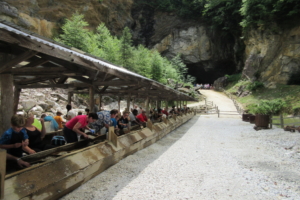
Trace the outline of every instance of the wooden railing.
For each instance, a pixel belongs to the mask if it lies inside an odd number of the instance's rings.
[[[281,128],[284,128],[286,126],[300,126],[300,116],[299,116],[283,117],[282,113],[279,117],[280,118],[274,118],[274,116],[271,116],[270,123],[272,128],[272,125],[280,125]],[[296,122],[287,122],[287,119],[294,119],[298,119],[298,121],[296,120]],[[279,123],[273,123],[273,120],[278,120],[281,122]]]

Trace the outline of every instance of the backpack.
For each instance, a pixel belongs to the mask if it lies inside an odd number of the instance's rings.
[[[51,144],[55,146],[59,146],[64,145],[66,144],[66,140],[65,140],[64,136],[53,136],[52,141],[51,139]]]

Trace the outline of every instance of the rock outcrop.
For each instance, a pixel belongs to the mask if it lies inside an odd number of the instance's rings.
[[[265,83],[300,84],[299,76],[300,72],[300,24],[291,28],[287,28],[283,31],[273,31],[253,30],[246,33],[245,39],[241,39],[241,35],[233,35],[227,34],[225,38],[222,30],[213,30],[199,20],[191,20],[179,18],[175,13],[168,13],[158,11],[146,4],[137,4],[137,0],[79,0],[75,1],[69,0],[60,1],[46,0],[6,0],[0,2],[0,20],[5,20],[11,22],[44,36],[52,38],[60,32],[61,25],[75,12],[84,14],[86,21],[90,24],[89,28],[94,30],[100,23],[104,23],[113,35],[121,35],[123,28],[127,26],[132,30],[133,40],[135,45],[142,44],[150,48],[156,49],[163,55],[170,58],[180,53],[184,61],[189,68],[189,73],[195,76],[204,83],[211,83],[218,78],[225,75],[243,71],[244,76],[251,80],[258,79]]]
[[[243,72],[244,76],[248,77],[250,79],[259,79],[268,84],[269,83],[274,82],[284,84],[300,84],[299,76],[300,74],[300,25],[296,27],[289,30],[278,32],[276,33],[268,31],[262,31],[254,30],[250,31],[248,36],[245,41],[246,47],[245,54],[247,58]]]

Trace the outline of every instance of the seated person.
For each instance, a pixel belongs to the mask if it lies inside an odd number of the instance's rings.
[[[52,128],[56,131],[58,130],[59,126],[55,119],[51,116],[47,116],[46,114],[42,114],[41,117],[42,119],[43,117],[44,121],[50,121],[51,123]]]
[[[100,132],[101,128],[103,131],[105,126],[106,129],[105,130],[106,133],[111,124],[111,120],[112,118],[116,118],[117,114],[118,114],[118,110],[112,109],[114,110],[108,111],[103,111],[97,112],[98,120],[94,123],[92,125],[95,130],[96,133]]]
[[[159,122],[162,118],[163,112],[162,114],[162,109],[160,108],[159,107],[155,115],[155,120],[159,120]]]
[[[62,113],[59,111],[57,111],[56,116],[54,118],[55,120],[58,124],[58,128],[61,129],[62,129],[64,124],[65,124],[65,122],[61,116],[62,116]]]
[[[28,136],[25,129],[24,128],[25,123],[25,119],[23,115],[13,115],[11,119],[11,128],[4,132],[0,139],[0,148],[5,149],[7,149],[7,152],[13,156],[18,157],[22,157],[23,151],[34,151],[28,147],[29,141]]]
[[[82,115],[82,112],[80,110],[77,115]]]
[[[142,123],[138,122],[140,121],[136,119],[136,117],[138,113],[139,112],[135,109],[130,113],[129,117],[130,117],[131,126],[133,126],[137,125],[142,126]]]
[[[73,118],[68,122],[66,124],[63,130],[64,135],[67,142],[70,143],[77,142],[78,140],[78,136],[82,136],[86,139],[88,139],[88,135],[82,131],[80,130],[83,129],[89,129],[90,131],[90,132],[94,133],[94,131],[90,129],[87,125],[89,124],[87,123],[93,123],[97,121],[98,119],[98,115],[95,113],[89,113],[89,115],[79,115]]]
[[[28,153],[31,154],[45,150],[50,149],[56,147],[49,144],[44,143],[43,140],[45,136],[46,132],[44,122],[44,118],[40,118],[40,121],[42,125],[42,129],[41,130],[36,127],[33,125],[32,125],[34,121],[34,117],[33,114],[29,113],[26,118],[26,122],[24,126],[25,129],[29,138],[29,145],[28,145],[30,149],[29,149]]]
[[[67,122],[76,116],[76,115],[75,111],[72,110],[72,106],[68,104],[66,107],[67,111],[67,113],[66,118]]]
[[[85,110],[86,114],[87,115],[88,115],[90,111],[87,107]]]
[[[172,115],[175,114],[177,114],[176,107],[174,106],[172,106],[172,108],[169,113]]]
[[[169,115],[169,114],[166,107],[161,111],[161,112],[167,116]]]
[[[146,111],[142,111],[142,113],[136,116],[136,119],[140,120],[138,121],[144,123],[145,123],[149,120],[148,119],[146,115]]]
[[[118,127],[120,130],[120,135],[125,133],[126,132],[130,130],[129,126],[129,122],[128,117],[129,117],[129,113],[128,111],[124,111],[122,116],[121,117],[118,121]],[[128,130],[125,130],[126,129]]]

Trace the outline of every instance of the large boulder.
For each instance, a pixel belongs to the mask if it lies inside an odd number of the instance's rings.
[[[24,110],[27,111],[35,106],[37,103],[35,100],[24,100],[21,102],[21,106],[22,105]]]

